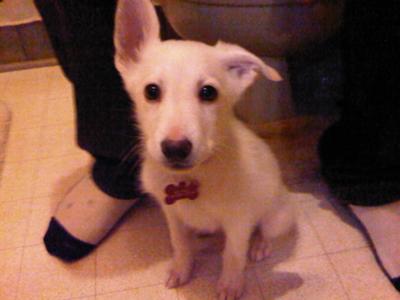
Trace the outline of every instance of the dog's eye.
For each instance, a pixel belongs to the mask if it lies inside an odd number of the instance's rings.
[[[218,95],[218,92],[215,87],[214,87],[210,85],[206,85],[202,87],[201,88],[199,92],[199,98],[203,101],[207,102],[211,102],[217,99]]]
[[[159,86],[155,84],[148,84],[145,88],[144,92],[146,99],[148,99],[150,101],[156,101],[160,100],[161,94],[161,90]]]

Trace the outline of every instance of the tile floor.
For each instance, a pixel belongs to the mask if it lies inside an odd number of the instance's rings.
[[[176,300],[193,299],[206,300],[215,298],[215,280],[221,267],[218,253],[211,251],[200,254],[192,283],[175,290],[168,290],[163,287],[164,272],[171,253],[166,226],[158,208],[152,204],[143,205],[132,211],[110,237],[90,256],[76,263],[66,264],[46,254],[41,240],[52,212],[63,195],[88,169],[90,158],[75,146],[74,135],[74,109],[70,86],[57,66],[0,74],[0,99],[12,110],[12,120],[4,159],[0,163],[3,167],[0,185],[0,300],[17,299],[151,299]],[[317,163],[314,150],[317,134],[311,134],[300,137],[291,137],[289,143],[292,147],[282,147],[282,143],[271,141],[275,150],[281,154],[295,149],[287,161],[281,160],[286,181],[293,193],[292,200],[298,212],[298,229],[289,236],[276,241],[272,256],[263,263],[249,265],[247,272],[248,286],[245,299],[304,299],[391,300],[400,298],[379,270],[363,238],[346,215],[332,205],[326,188],[316,175]]]

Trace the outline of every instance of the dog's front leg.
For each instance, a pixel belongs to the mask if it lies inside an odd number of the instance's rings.
[[[247,261],[247,254],[249,246],[249,242],[252,231],[252,226],[247,226],[244,224],[230,224],[224,228],[226,238],[225,247],[223,255],[223,267],[222,274],[219,280],[218,287],[218,292],[219,300],[230,300],[239,299],[244,292],[245,278],[244,271]]]
[[[172,262],[170,268],[168,272],[168,277],[166,283],[166,288],[174,288],[184,284],[188,281],[190,277],[194,259],[193,256],[193,235],[189,228],[182,223],[176,215],[171,212],[166,212],[166,217],[167,217],[171,241],[173,249],[173,257]]]

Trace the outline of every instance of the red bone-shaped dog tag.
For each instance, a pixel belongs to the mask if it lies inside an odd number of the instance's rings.
[[[189,183],[182,181],[177,185],[173,184],[166,186],[165,190],[166,196],[165,200],[166,204],[171,205],[175,203],[177,201],[181,199],[188,199],[193,200],[197,198],[199,194],[198,187],[199,189],[199,184],[197,181],[191,180],[193,181],[189,181]]]

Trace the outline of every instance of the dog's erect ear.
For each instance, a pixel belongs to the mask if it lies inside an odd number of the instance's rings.
[[[282,78],[278,72],[273,68],[264,63],[261,59],[243,48],[239,46],[219,41],[216,45],[216,48],[221,50],[221,59],[223,66],[237,82],[236,87],[242,92],[253,83],[258,73],[261,74],[271,81],[281,81]]]
[[[114,43],[116,52],[115,59],[116,67],[122,73],[130,63],[139,61],[140,50],[148,44],[153,42],[160,41],[160,25],[154,8],[150,0],[119,0],[118,2],[115,19]]]

